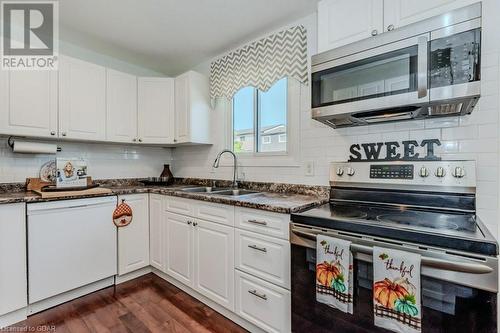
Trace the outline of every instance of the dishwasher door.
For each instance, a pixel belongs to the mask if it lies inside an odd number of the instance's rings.
[[[108,197],[35,203],[27,205],[28,225],[28,257],[29,303],[31,304],[115,275],[117,271],[117,232],[111,216],[118,200],[115,196]]]

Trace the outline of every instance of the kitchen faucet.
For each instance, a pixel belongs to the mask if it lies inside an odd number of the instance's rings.
[[[222,150],[217,156],[213,164],[213,168],[218,168],[219,166],[221,156],[225,153],[230,153],[233,157],[234,164],[233,167],[233,180],[232,187],[236,189],[238,186],[236,179],[237,171],[237,158],[233,151],[226,149],[224,150]]]

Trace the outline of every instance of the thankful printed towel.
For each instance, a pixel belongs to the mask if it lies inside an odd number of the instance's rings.
[[[374,247],[373,252],[373,262],[374,278],[373,291],[374,317],[375,325],[397,332],[408,332],[412,333],[421,332],[421,322],[420,267],[421,259],[419,254],[389,249]]]
[[[316,267],[316,297],[317,301],[323,303],[347,313],[353,314],[352,291],[352,265],[353,261],[350,249],[351,242],[322,235],[317,235],[317,242]]]

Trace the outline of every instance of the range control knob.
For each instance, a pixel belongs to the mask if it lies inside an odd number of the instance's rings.
[[[336,173],[338,176],[342,176],[344,172],[343,168],[339,167],[338,167],[336,171]]]
[[[356,173],[355,172],[354,168],[348,167],[347,170],[347,175],[352,176]]]
[[[435,176],[441,178],[445,176],[446,174],[446,172],[444,168],[443,167],[439,167],[436,169]]]
[[[424,178],[429,176],[429,170],[424,166],[423,165],[420,169],[419,174],[420,177]]]
[[[465,170],[461,167],[455,167],[452,173],[453,177],[458,178],[463,178],[465,175]]]

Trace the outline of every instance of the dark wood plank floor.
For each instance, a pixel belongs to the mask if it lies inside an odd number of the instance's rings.
[[[113,287],[107,288],[34,315],[12,327],[25,328],[22,332],[36,331],[82,333],[87,332],[186,332],[247,332],[231,321],[164,280],[152,274],[118,285],[115,292]]]

